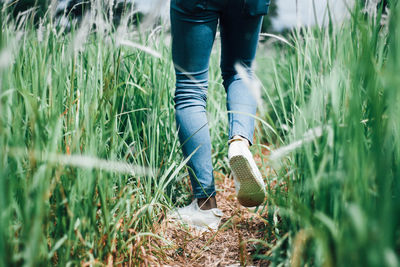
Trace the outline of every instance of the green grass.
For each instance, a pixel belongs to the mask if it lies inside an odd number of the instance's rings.
[[[179,189],[169,182],[176,177],[182,168],[174,123],[172,96],[173,73],[168,48],[163,42],[163,33],[155,32],[152,37],[147,33],[142,36],[134,36],[135,40],[151,47],[162,55],[159,59],[140,50],[119,46],[115,42],[117,34],[106,28],[104,33],[87,27],[75,28],[69,33],[64,33],[47,21],[37,29],[24,22],[20,28],[15,22],[2,20],[2,48],[11,58],[1,70],[0,155],[0,208],[1,212],[0,223],[0,266],[12,264],[47,265],[54,263],[64,265],[68,263],[77,264],[91,260],[106,261],[109,253],[128,261],[129,247],[133,245],[138,254],[134,251],[133,260],[140,262],[140,245],[136,243],[139,236],[152,231],[153,222],[159,221],[166,207],[170,205],[172,193]],[[121,220],[123,229],[117,228]],[[131,165],[118,165],[125,162]],[[97,159],[104,160],[96,164]]]
[[[270,156],[271,163],[275,168],[277,182],[282,184],[279,189],[271,189],[272,203],[279,208],[282,220],[280,237],[288,231],[290,235],[287,240],[289,249],[285,248],[276,249],[271,259],[288,263],[289,258],[294,266],[306,265],[325,266],[398,266],[400,249],[400,137],[399,79],[400,67],[398,57],[400,47],[398,30],[395,25],[399,23],[399,7],[391,9],[390,25],[381,26],[382,11],[378,10],[376,17],[361,13],[361,6],[356,4],[349,21],[341,25],[330,25],[326,28],[298,29],[289,38],[294,47],[277,48],[275,59],[270,65],[269,79],[265,80],[265,94],[272,122],[279,131],[284,140]],[[263,79],[262,73],[258,74]]]
[[[187,176],[176,133],[172,98],[174,82],[167,29],[138,29],[131,25],[114,29],[102,12],[93,13],[96,27],[88,27],[90,20],[68,31],[55,26],[48,12],[40,25],[33,25],[33,16],[29,13],[23,22],[10,19],[8,9],[3,9],[0,15],[2,29],[0,39],[0,266],[99,263],[108,262],[111,254],[114,263],[132,262],[139,265],[146,258],[140,247],[151,247],[155,257],[162,257],[162,250],[148,240],[172,203],[181,205],[189,198]],[[268,178],[268,200],[264,208],[268,210],[269,228],[265,230],[265,240],[272,249],[261,246],[253,256],[267,261],[273,266],[398,266],[400,262],[400,105],[400,34],[396,26],[400,24],[399,9],[393,0],[389,25],[381,26],[381,12],[375,17],[362,13],[360,4],[353,9],[351,18],[342,25],[330,25],[325,28],[296,29],[287,38],[293,47],[280,43],[259,48],[257,74],[262,82],[257,140],[252,149],[257,153],[267,144],[272,151],[262,171],[273,165],[274,171]],[[208,110],[213,147],[213,163],[217,171],[227,173],[227,122],[224,95],[218,65],[219,49],[212,54]],[[136,44],[151,48],[147,52]],[[132,41],[136,47],[130,47],[126,40]]]

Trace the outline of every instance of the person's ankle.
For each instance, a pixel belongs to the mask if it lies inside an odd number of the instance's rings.
[[[215,196],[211,196],[213,197],[205,198],[199,198],[198,201],[198,206],[199,206],[201,210],[209,210],[215,208],[217,208],[217,205]]]
[[[245,138],[239,135],[234,135],[236,136],[233,136],[230,143],[231,143],[237,140],[244,141],[249,148],[250,144],[249,140],[248,140]]]

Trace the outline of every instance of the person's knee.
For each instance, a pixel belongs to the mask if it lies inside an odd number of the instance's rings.
[[[197,71],[184,71],[176,68],[176,87],[174,100],[176,109],[181,109],[190,106],[200,106],[205,108],[207,99],[208,81],[208,68]]]
[[[233,82],[240,80],[246,80],[250,81],[253,77],[253,70],[249,67],[240,65],[238,68],[241,68],[242,71],[238,70],[234,67],[229,68],[221,66],[221,73],[223,81],[223,84],[226,90]]]
[[[226,90],[229,88],[232,83],[239,80],[243,80],[244,77],[243,77],[235,71],[230,71],[232,72],[226,72],[222,74],[223,81],[223,85]]]
[[[176,109],[182,109],[191,106],[199,106],[204,108],[206,107],[207,97],[207,87],[199,86],[195,86],[192,84],[188,85],[181,85],[176,88],[174,100]]]

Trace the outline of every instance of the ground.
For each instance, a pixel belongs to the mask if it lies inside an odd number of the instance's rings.
[[[173,245],[163,251],[164,257],[163,262],[149,262],[150,265],[173,266],[238,266],[242,265],[253,266],[264,266],[269,263],[265,261],[253,260],[252,256],[255,252],[255,241],[250,241],[253,239],[264,239],[267,233],[268,225],[266,219],[266,211],[255,211],[241,206],[237,203],[233,180],[227,175],[221,179],[217,179],[218,188],[222,190],[217,195],[218,207],[225,213],[218,232],[210,232],[200,233],[192,229],[166,221],[158,234],[170,241]],[[266,250],[257,253],[268,253]]]

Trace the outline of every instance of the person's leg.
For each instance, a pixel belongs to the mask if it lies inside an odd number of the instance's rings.
[[[253,142],[254,126],[254,117],[256,113],[257,103],[255,96],[254,88],[251,88],[251,82],[245,82],[246,79],[250,81],[253,77],[251,66],[255,57],[259,33],[261,28],[262,16],[251,16],[244,13],[241,5],[242,1],[237,0],[229,2],[230,6],[222,15],[220,21],[221,27],[221,66],[223,81],[227,94],[227,105],[229,121],[229,135],[230,143],[228,151],[229,164],[234,178],[238,201],[244,206],[250,207],[259,205],[264,201],[265,195],[265,187],[261,173],[258,168],[248,147]],[[240,64],[245,70],[241,77],[235,68],[235,64]]]
[[[199,205],[204,204],[204,209],[215,207],[215,189],[211,156],[211,145],[208,124],[206,114],[206,105],[208,82],[208,77],[209,59],[215,36],[218,20],[218,13],[207,11],[193,13],[175,5],[172,0],[171,12],[172,54],[176,76],[176,88],[174,100],[175,101],[176,119],[182,149],[185,157],[191,156],[188,164],[192,187],[195,198],[199,199]]]
[[[229,138],[230,140],[237,136],[245,137],[252,145],[254,129],[254,117],[256,113],[257,103],[255,96],[254,88],[251,88],[237,72],[235,68],[236,63],[242,65],[246,70],[247,79],[251,80],[253,74],[251,69],[252,63],[255,57],[262,21],[262,16],[251,16],[244,13],[240,5],[240,1],[230,1],[230,8],[222,14],[220,23],[222,56],[221,57],[221,67],[224,87],[227,93],[227,104],[229,123]]]

